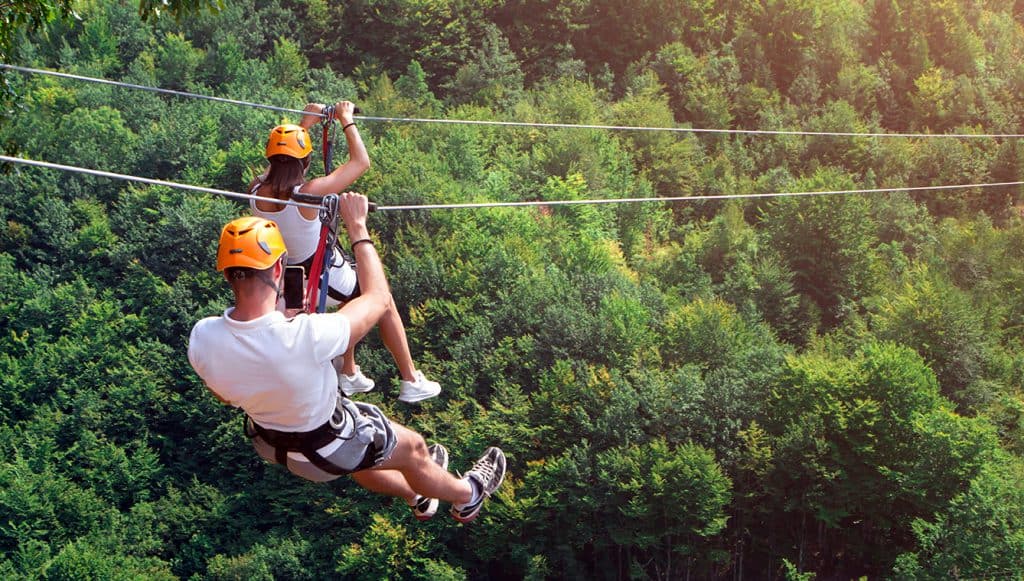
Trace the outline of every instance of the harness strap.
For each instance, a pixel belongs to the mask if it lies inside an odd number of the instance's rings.
[[[330,268],[334,268],[342,266],[346,263],[354,265],[354,261],[347,255],[341,245],[336,242],[334,249],[341,262],[331,261]],[[346,296],[339,291],[327,284],[327,295],[331,298],[341,303],[351,300],[352,296]],[[316,258],[315,253],[296,265],[302,266],[307,273],[311,273],[312,267]],[[355,286],[358,290],[358,281]],[[331,260],[330,256],[327,260]]]
[[[335,475],[345,475],[348,471],[331,463],[318,452],[319,449],[338,439],[342,439],[338,429],[329,421],[315,429],[307,432],[286,432],[264,428],[246,416],[245,431],[247,436],[252,437],[257,435],[275,449],[275,461],[283,466],[287,466],[287,456],[289,452],[298,452],[313,464],[325,472]],[[336,410],[335,415],[346,412]]]
[[[316,308],[316,304],[323,265],[324,265],[326,228],[322,226],[319,241],[308,272],[307,285],[305,297],[306,312],[313,312]]]
[[[319,244],[314,260],[314,268],[320,267],[316,272],[319,276],[319,282],[313,274],[310,275],[308,292],[307,297],[309,306],[316,305],[316,312],[321,313],[326,311],[326,303],[329,281],[332,253],[328,250],[333,248],[337,241],[337,233],[339,197],[335,194],[329,194],[323,197],[319,215],[322,224]],[[316,297],[316,302],[311,301]]]
[[[258,194],[258,191],[264,183],[267,175],[259,175],[255,177],[255,182],[252,188],[250,189],[249,194],[254,196]]]

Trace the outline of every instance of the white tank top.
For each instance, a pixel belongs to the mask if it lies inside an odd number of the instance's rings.
[[[250,209],[255,216],[274,221],[279,227],[288,252],[288,263],[293,264],[298,264],[314,255],[319,242],[321,223],[318,218],[309,220],[302,216],[298,207],[291,205],[284,205],[282,210],[274,212],[264,211],[257,208],[255,200],[250,200]],[[257,182],[249,193],[254,196],[267,176],[261,175],[256,178]],[[299,190],[300,186],[295,187],[295,191]]]

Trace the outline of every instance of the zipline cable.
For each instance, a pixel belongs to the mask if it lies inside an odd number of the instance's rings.
[[[85,168],[10,156],[0,155],[0,161],[60,170],[68,172],[79,173],[102,177],[162,186],[190,191],[208,193],[234,198],[269,202],[274,203],[315,209],[319,209],[321,205],[291,201],[239,193],[223,190],[190,185],[155,179],[134,176]]]
[[[941,134],[921,133],[847,132],[697,128],[673,127],[656,127],[612,125],[500,121],[403,117],[390,117],[355,115],[354,119],[367,121],[390,122],[476,125],[510,127],[574,129],[650,132],[673,132],[680,133],[779,136],[859,137],[931,139],[936,138],[959,139],[1015,139],[1024,138],[1024,134],[968,133],[945,133]],[[66,73],[0,63],[0,68],[33,74],[45,75],[167,94],[291,113],[324,117],[323,114],[238,100],[167,89]]]
[[[182,97],[203,99],[218,102],[252,107],[284,112],[313,115],[324,118],[322,114],[237,100],[199,94],[117,81],[47,70],[24,67],[0,63],[0,69],[7,69],[26,73],[46,75],[69,79],[122,87],[178,96]]]
[[[446,209],[539,206],[553,206],[656,202],[677,202],[688,201],[790,197],[865,194],[896,192],[929,191],[959,189],[1019,186],[1024,185],[1024,181],[955,185],[902,187],[822,191],[708,195],[644,198],[624,198],[540,201],[437,204],[378,206],[377,211],[431,210]]]
[[[839,132],[781,130],[716,129],[704,128],[655,127],[582,124],[469,120],[451,119],[437,119],[404,117],[400,118],[390,117],[358,116],[359,119],[371,121],[425,123],[476,125],[540,128],[588,129],[620,131],[659,132],[776,136],[866,137],[897,138],[941,138],[974,139],[1024,138],[1024,134],[948,134],[902,133]]]
[[[699,195],[669,197],[568,200],[435,204],[378,206],[373,211],[396,211],[491,208],[505,207],[556,206],[664,202],[679,202],[690,201],[815,196],[867,194],[893,192],[934,191],[961,189],[1023,186],[1024,181],[983,183],[955,185],[923,186],[797,192],[786,192],[743,194]],[[139,177],[22,158],[0,155],[0,161],[15,163],[111,178],[163,186],[191,191],[215,194],[229,197],[320,209],[320,205],[257,196],[160,180]]]

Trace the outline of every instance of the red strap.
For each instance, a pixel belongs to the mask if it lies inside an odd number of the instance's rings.
[[[316,311],[319,289],[319,284],[322,272],[326,247],[326,242],[328,234],[328,228],[325,224],[321,229],[318,245],[308,274],[305,301],[305,309],[307,313],[312,313]]]

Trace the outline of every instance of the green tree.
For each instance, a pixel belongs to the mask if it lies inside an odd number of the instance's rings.
[[[302,86],[309,66],[309,61],[302,53],[299,46],[293,41],[284,37],[275,40],[273,50],[268,59],[268,65],[274,82],[283,87],[292,87],[297,89]]]
[[[190,90],[197,75],[198,69],[204,58],[204,51],[196,49],[182,34],[168,32],[156,50],[157,79],[161,87],[180,90]]]
[[[469,61],[457,70],[449,86],[450,97],[457,103],[472,102],[489,106],[499,110],[505,109],[518,100],[522,91],[523,81],[523,74],[514,54],[510,51],[507,40],[497,28],[492,26],[486,29],[482,41],[482,46],[473,52]]]
[[[857,309],[860,301],[874,290],[878,277],[875,255],[877,228],[872,219],[868,200],[864,196],[832,195],[780,198],[763,209],[760,218],[770,242],[781,254],[795,274],[794,282],[798,291],[812,300],[820,310],[824,328],[831,328]],[[805,192],[853,189],[853,181],[834,170],[818,170],[813,177],[795,182],[795,190]]]
[[[695,50],[718,44],[724,32],[726,16],[711,0],[645,0],[628,6],[609,0],[590,1],[583,14],[587,26],[576,32],[573,43],[578,53],[590,63],[609,63],[612,71],[619,74],[625,71],[627,65],[646,54],[652,54],[666,44],[676,41],[684,41]]]
[[[509,40],[510,48],[519,58],[526,81],[531,84],[540,80],[553,77],[558,65],[572,59],[576,52],[571,39],[572,34],[586,27],[585,9],[589,6],[589,0],[515,0],[498,3],[489,10],[490,17]]]
[[[73,14],[71,0],[14,0],[0,5],[0,22],[5,23],[0,28],[0,62],[11,63],[17,55],[17,35],[28,33],[45,28],[46,25],[59,19],[69,19]],[[12,90],[6,70],[0,77],[2,82],[4,110],[9,106],[12,96]]]
[[[396,577],[418,579],[441,579],[451,581],[467,578],[464,572],[430,557],[431,553],[426,534],[410,533],[405,527],[397,525],[382,517],[376,515],[360,543],[351,545],[342,550],[337,567],[337,572],[348,577],[359,579],[376,579]]]
[[[968,296],[942,277],[923,266],[911,270],[902,288],[879,299],[872,311],[871,322],[878,337],[906,344],[915,349],[930,363],[938,378],[944,394],[970,409],[970,398],[965,390],[983,377],[987,353],[991,346],[990,336]]]
[[[929,518],[917,518],[912,525],[918,544],[918,550],[903,554],[897,560],[892,573],[906,579],[930,579],[954,576],[960,577],[993,578],[1015,574],[1024,568],[1024,490],[1021,486],[1021,464],[1019,459],[1006,457],[987,464],[971,482],[969,488],[955,497],[946,509]]]
[[[172,16],[179,21],[186,16],[195,16],[205,11],[216,13],[224,8],[224,3],[218,0],[139,0],[139,16],[144,20],[156,19],[165,14]]]
[[[769,402],[766,430],[775,435],[772,445],[773,469],[768,478],[769,502],[778,513],[771,520],[780,527],[771,543],[795,543],[801,550],[790,554],[800,569],[845,576],[884,572],[900,552],[915,546],[911,522],[940,510],[974,478],[999,447],[988,422],[956,416],[940,398],[936,379],[922,359],[906,347],[874,342],[849,359],[817,352],[790,359],[779,386]],[[824,527],[824,534],[812,534],[816,526]],[[813,562],[804,555],[820,555]]]
[[[714,550],[714,539],[725,527],[727,518],[724,508],[730,501],[731,482],[722,472],[709,452],[693,444],[671,447],[663,440],[655,440],[646,445],[607,451],[597,457],[598,476],[605,485],[604,509],[610,513],[606,527],[611,539],[624,554],[622,566],[660,578],[700,576],[709,574],[722,556]]]

